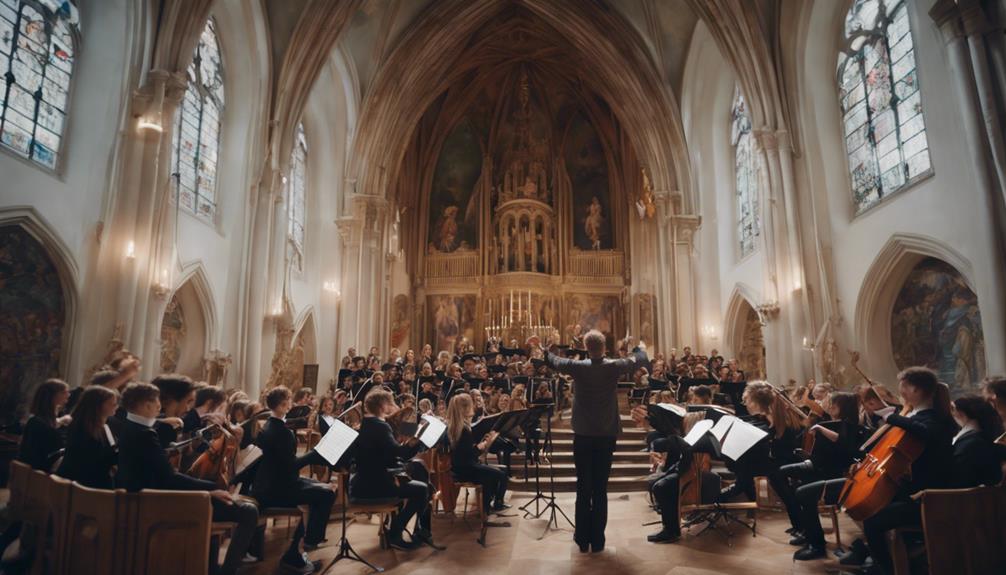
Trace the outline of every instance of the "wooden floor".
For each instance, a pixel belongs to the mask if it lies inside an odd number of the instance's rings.
[[[715,531],[694,535],[702,526],[693,527],[678,543],[660,545],[648,543],[645,538],[659,526],[642,527],[641,523],[657,520],[656,516],[648,507],[646,495],[642,493],[610,494],[606,551],[599,554],[580,554],[572,540],[572,529],[563,521],[560,531],[551,531],[539,541],[546,523],[543,519],[508,518],[513,527],[489,529],[488,547],[484,549],[475,542],[477,518],[469,528],[459,517],[452,522],[449,517],[435,517],[433,529],[437,542],[448,547],[446,551],[435,551],[428,547],[410,552],[380,550],[376,525],[366,523],[364,515],[348,528],[348,539],[359,553],[391,574],[440,575],[463,574],[592,574],[687,575],[742,574],[761,575],[835,573],[837,562],[829,559],[802,563],[791,561],[795,548],[787,544],[789,537],[783,531],[789,526],[784,513],[759,513],[757,538],[737,527],[731,540]],[[281,521],[279,528],[271,529],[267,536],[268,553],[272,560],[242,569],[241,575],[277,574],[277,561],[285,542],[285,526]],[[328,545],[312,553],[311,558],[327,562],[337,553],[340,525],[334,515],[328,530]],[[365,566],[343,560],[330,573],[351,575],[369,573]],[[841,523],[843,542],[849,544],[860,532],[851,520],[844,516]],[[573,494],[559,494],[559,504],[573,518]],[[528,500],[528,496],[517,493],[510,502],[515,509]],[[829,551],[833,549],[834,537],[828,534]]]

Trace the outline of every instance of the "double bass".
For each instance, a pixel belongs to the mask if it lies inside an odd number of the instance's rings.
[[[853,464],[850,468],[838,502],[853,519],[860,521],[867,519],[884,508],[893,500],[904,480],[910,475],[912,464],[925,450],[925,443],[902,428],[884,423],[861,448],[867,454],[860,462]],[[850,351],[852,365],[872,389],[875,383],[858,368],[859,353]],[[905,405],[902,409],[901,415],[907,414],[912,407]],[[946,389],[941,385],[940,390]]]

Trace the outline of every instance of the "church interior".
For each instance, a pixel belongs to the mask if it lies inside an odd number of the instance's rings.
[[[1006,0],[0,0],[0,573],[487,573],[776,574],[781,573],[1006,574],[1006,296]],[[618,426],[600,472],[585,463],[594,394],[576,364],[621,366],[610,395]]]

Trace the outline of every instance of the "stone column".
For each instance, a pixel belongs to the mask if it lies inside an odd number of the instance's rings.
[[[343,295],[345,304],[342,315],[339,319],[339,334],[344,346],[354,345],[358,349],[367,349],[372,345],[382,345],[378,339],[381,332],[378,324],[381,320],[381,308],[382,295],[387,286],[384,277],[383,239],[385,232],[387,201],[374,195],[356,194],[350,198],[351,214],[337,220],[346,255],[343,259],[342,281],[344,286]]]
[[[674,301],[677,342],[676,347],[680,348],[687,345],[695,347],[700,345],[698,330],[697,304],[695,287],[694,236],[701,224],[701,217],[694,215],[680,215],[671,217],[670,223],[673,240],[673,266],[671,272],[671,277],[674,288]]]
[[[673,270],[675,258],[670,230],[669,222],[675,213],[671,198],[673,193],[665,190],[658,190],[654,192],[657,211],[656,229],[657,233],[657,257],[655,263],[657,269],[656,294],[659,320],[658,337],[663,344],[663,351],[668,354],[671,348],[679,346],[678,337],[678,331],[675,323],[677,316]]]

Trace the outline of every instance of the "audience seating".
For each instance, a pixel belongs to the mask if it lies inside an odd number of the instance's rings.
[[[67,521],[67,538],[63,560],[63,569],[60,573],[72,573],[82,575],[98,575],[122,573],[121,564],[127,543],[127,533],[116,527],[126,524],[126,514],[120,505],[124,500],[125,490],[110,490],[92,489],[73,482],[71,493],[70,509]]]
[[[953,573],[961,575],[973,575],[991,573],[1006,573],[1006,524],[1003,519],[1006,515],[1006,489],[998,486],[965,489],[926,490],[915,496],[922,501],[922,515],[926,552],[930,573]]]
[[[51,528],[52,536],[50,570],[55,573],[61,573],[67,571],[68,565],[64,564],[68,535],[68,526],[72,496],[72,481],[53,475],[49,475],[49,489],[51,520]]]
[[[127,548],[125,572],[152,575],[172,575],[178,573],[206,573],[208,568],[211,515],[210,496],[207,492],[144,490],[139,493],[125,494],[129,524],[127,531],[134,540]]]

